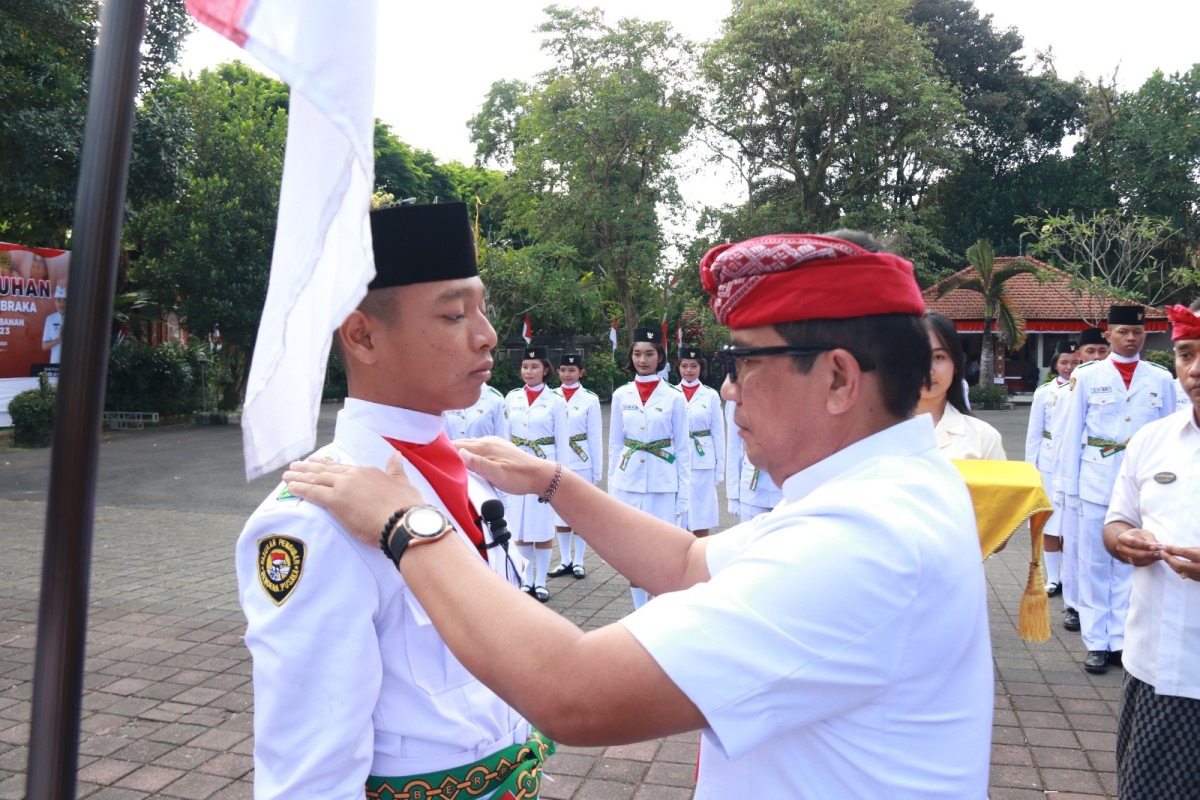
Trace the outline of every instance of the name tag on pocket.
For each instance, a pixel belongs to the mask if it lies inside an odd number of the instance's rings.
[[[1106,386],[1098,386],[1090,388],[1090,394],[1111,394],[1113,390],[1111,386],[1104,385]]]

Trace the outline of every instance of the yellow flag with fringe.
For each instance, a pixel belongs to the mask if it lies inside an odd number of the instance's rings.
[[[982,554],[985,559],[1002,547],[1022,523],[1029,521],[1031,540],[1031,558],[1027,582],[1020,606],[1018,633],[1025,641],[1044,642],[1050,638],[1048,599],[1045,591],[1041,560],[1044,527],[1052,512],[1052,506],[1044,490],[1040,474],[1033,465],[1022,461],[954,460],[955,464],[966,482],[974,504]]]

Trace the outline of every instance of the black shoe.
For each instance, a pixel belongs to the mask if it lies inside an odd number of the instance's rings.
[[[1112,666],[1116,666],[1123,667],[1123,650],[1119,650],[1115,651],[1109,651],[1107,655],[1107,663]]]
[[[568,563],[564,563],[547,573],[548,577],[560,577],[573,574],[573,565]]]
[[[1089,651],[1083,662],[1083,667],[1087,672],[1095,674],[1105,674],[1108,670],[1108,660],[1109,652],[1098,650],[1096,651]]]
[[[1065,630],[1076,632],[1081,631],[1081,626],[1079,616],[1077,610],[1068,607],[1064,609],[1063,618],[1063,626]]]
[[[572,571],[575,579],[582,579],[586,577],[586,572],[585,568],[582,564],[572,566]]]
[[[1061,592],[1061,583],[1053,582],[1046,584],[1046,592],[1049,597],[1053,597],[1059,595]]]

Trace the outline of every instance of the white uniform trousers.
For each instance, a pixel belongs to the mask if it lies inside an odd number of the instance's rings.
[[[632,492],[614,488],[610,490],[611,496],[631,506],[673,525],[677,525],[676,514],[676,492],[656,492],[650,493]]]
[[[590,484],[594,484],[593,477],[594,477],[592,468],[588,465],[577,469],[571,467],[571,471],[576,475],[582,478]],[[556,513],[552,512],[553,524],[558,527],[569,527],[567,523]]]
[[[1101,650],[1116,651],[1123,650],[1125,621],[1128,612],[1133,566],[1112,558],[1104,546],[1102,533],[1107,506],[1081,500],[1080,525],[1078,533],[1079,571],[1079,612],[1083,642],[1088,651]]]
[[[1073,608],[1078,610],[1079,598],[1079,499],[1074,497],[1068,499],[1060,492],[1055,492],[1052,504],[1055,510],[1051,518],[1060,517],[1055,534],[1062,538],[1062,564],[1061,569],[1062,593],[1064,608]]]
[[[716,469],[691,470],[689,509],[681,521],[681,526],[689,530],[711,529],[719,525],[719,515],[717,499]]]

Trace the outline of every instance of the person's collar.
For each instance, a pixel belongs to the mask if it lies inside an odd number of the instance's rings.
[[[658,374],[644,376],[642,375],[635,375],[635,381],[641,383],[645,383],[656,382],[662,379],[660,377]]]
[[[939,425],[945,433],[956,435],[964,435],[966,425],[964,415],[951,403],[947,401],[943,414],[942,419]],[[930,418],[932,422],[931,414]]]
[[[382,436],[416,444],[428,444],[438,437],[443,428],[443,419],[441,415],[433,415],[407,409],[384,405],[356,398],[346,398],[341,416]]]
[[[581,384],[579,381],[572,383],[568,384],[566,383],[562,384],[560,388],[567,389],[572,389],[572,390],[580,388]]]
[[[1065,385],[1069,382],[1069,378],[1064,378],[1056,374],[1054,381],[1056,386],[1061,386]]]
[[[698,379],[694,381],[687,381],[685,380],[681,381],[680,386],[682,386],[690,388],[695,387],[700,385],[701,381]]]
[[[534,386],[525,386],[526,391],[531,392],[537,393],[542,391],[545,387],[544,382]]]
[[[1109,354],[1110,359],[1115,362],[1125,364],[1135,363],[1140,360],[1140,352],[1131,357],[1122,356],[1114,351]]]
[[[798,502],[816,489],[869,458],[881,456],[916,456],[937,449],[931,414],[923,414],[895,424],[848,446],[786,479],[780,487],[786,502]]]

